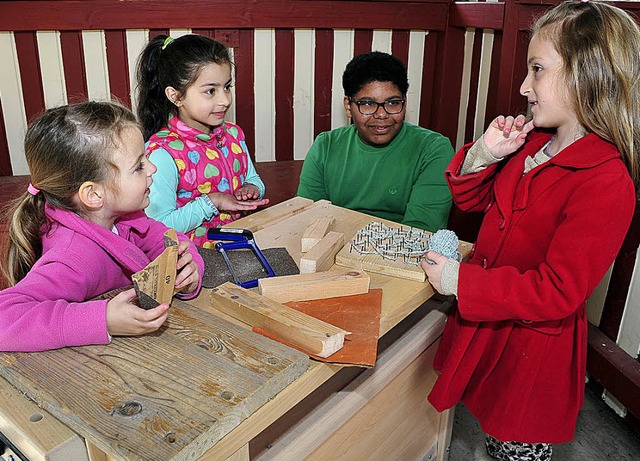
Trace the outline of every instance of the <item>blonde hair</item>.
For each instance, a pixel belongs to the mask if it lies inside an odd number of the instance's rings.
[[[618,148],[635,184],[639,184],[640,174],[637,151],[640,146],[640,29],[629,14],[617,7],[602,2],[584,1],[566,1],[551,9],[538,19],[531,34],[550,41],[564,62],[564,77],[580,124],[589,131],[612,143]]]
[[[49,109],[30,125],[25,136],[25,153],[31,177],[31,183],[40,191],[34,195],[27,191],[14,202],[9,211],[9,237],[2,272],[12,286],[24,277],[42,254],[42,234],[48,229],[45,213],[45,202],[54,208],[78,212],[74,198],[80,187],[86,180],[108,185],[114,181],[117,169],[109,154],[110,148],[116,144],[122,130],[131,125],[138,126],[135,116],[126,108],[116,103],[91,101]]]

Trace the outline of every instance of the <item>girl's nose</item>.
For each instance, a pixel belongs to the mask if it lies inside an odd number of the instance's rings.
[[[520,87],[520,94],[523,96],[528,96],[526,95],[530,92],[529,75],[527,75],[523,81]]]
[[[147,173],[148,176],[150,176],[154,174],[157,170],[157,167],[151,161],[147,159],[147,162],[149,167]]]
[[[232,98],[231,96],[231,92],[229,91],[222,91],[218,93],[219,97],[217,100],[218,104],[227,107],[231,105]]]

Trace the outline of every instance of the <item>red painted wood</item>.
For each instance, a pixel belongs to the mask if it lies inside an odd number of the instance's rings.
[[[86,80],[86,73],[82,35],[81,31],[61,31],[60,38],[63,62],[67,99],[69,103],[77,103],[87,100],[88,96],[88,92]]]
[[[589,323],[587,361],[587,372],[601,384],[636,417],[640,417],[640,363],[629,355],[614,342],[594,326]]]
[[[8,142],[6,134],[3,111],[0,109],[0,177],[5,176],[12,176],[13,173],[9,151]],[[3,200],[6,204],[6,197],[3,196]],[[1,99],[0,101],[0,108],[1,106]]]
[[[320,133],[331,129],[331,97],[333,62],[333,53],[334,41],[333,30],[323,29],[316,29],[316,36],[315,64],[314,83],[314,137]]]
[[[367,29],[357,29],[354,33],[354,56],[357,56],[366,53],[370,52],[372,47],[373,34],[373,30]]]
[[[195,34],[205,36],[214,39],[215,31],[212,29],[199,29],[195,28],[191,30],[193,34]]]
[[[429,32],[425,37],[423,57],[423,67],[421,87],[421,97],[419,119],[419,125],[428,128],[432,128],[432,113],[434,108],[434,104],[435,94],[434,96],[436,75],[440,73],[443,66],[436,65],[438,54],[438,48],[442,46],[442,40],[438,40],[441,34]]]
[[[458,116],[462,81],[462,75],[464,60],[463,52],[464,48],[465,30],[461,28],[449,28],[446,33],[443,46],[435,62],[439,64],[444,68],[439,73],[434,90],[435,98],[432,119],[434,123],[433,129],[449,138],[454,146],[456,145]],[[440,64],[446,62],[446,65]]]
[[[131,108],[131,101],[132,97],[131,93],[129,77],[129,67],[127,53],[126,34],[124,30],[119,31],[105,31],[105,36],[107,63],[109,71],[109,79],[110,91],[113,97],[126,106]]]
[[[451,4],[448,26],[456,27],[479,28],[485,28],[499,30],[503,28],[504,10],[505,2],[477,2],[467,3],[457,2]]]
[[[622,246],[617,256],[615,261],[602,315],[599,327],[605,335],[614,340],[618,337],[618,333],[635,265],[637,251],[640,244],[640,204],[637,203],[633,219]]]
[[[148,36],[149,40],[153,39],[155,36],[160,35],[165,35],[169,36],[170,32],[169,28],[155,28],[153,29],[149,29]],[[128,26],[123,26],[123,27],[127,28],[131,28]]]
[[[253,30],[242,29],[238,31],[239,41],[239,46],[234,48],[235,78],[235,91],[236,123],[244,130],[247,146],[251,157],[255,162],[255,117],[254,108],[255,104],[254,91],[254,35]]]
[[[378,2],[373,9],[370,3],[361,1],[295,0],[262,0],[258,2],[248,2],[244,0],[227,0],[224,4],[225,10],[235,14],[220,14],[219,8],[204,8],[201,0],[182,0],[177,8],[175,0],[133,1],[108,0],[45,0],[41,1],[21,1],[3,2],[3,13],[0,17],[0,30],[36,30],[43,29],[66,30],[90,30],[97,29],[148,28],[151,24],[157,28],[206,28],[214,24],[219,28],[266,28],[275,26],[285,28],[307,27],[322,28],[345,28],[416,29],[443,30],[446,24],[447,12],[447,2]]]
[[[499,69],[501,64],[500,53],[502,46],[503,35],[495,32],[494,36],[493,49],[491,59],[491,66],[488,89],[487,102],[484,123],[485,129],[493,119],[498,115],[496,102],[499,89],[498,83]]]
[[[15,32],[14,35],[18,59],[24,104],[28,124],[45,110],[44,96],[42,82],[36,33],[34,32]]]
[[[276,160],[293,160],[294,156],[292,147],[293,143],[294,126],[293,107],[294,75],[294,31],[291,29],[276,29],[275,34],[275,109],[277,122],[275,125],[275,142]]]
[[[406,65],[408,64],[409,48],[409,42],[410,36],[408,30],[394,30],[392,33],[392,54],[398,58]]]
[[[507,114],[518,112],[517,108],[523,109],[523,99],[519,92],[519,88],[526,72],[526,57],[529,38],[527,32],[530,19],[530,7],[525,9],[519,5],[509,1],[505,6],[504,27],[503,36],[507,38],[502,40],[501,47],[501,64],[499,70],[498,85],[500,89],[496,97],[496,111]],[[520,20],[525,17],[529,18],[523,30]]]

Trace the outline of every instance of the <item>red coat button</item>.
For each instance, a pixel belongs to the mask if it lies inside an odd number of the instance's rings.
[[[483,268],[487,268],[488,266],[488,260],[485,258],[483,258],[482,261],[482,266]]]

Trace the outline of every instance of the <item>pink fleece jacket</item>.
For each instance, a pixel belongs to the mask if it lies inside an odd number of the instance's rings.
[[[51,227],[42,238],[43,254],[24,279],[13,287],[0,291],[0,351],[36,351],[92,344],[106,344],[110,341],[106,324],[106,310],[107,300],[89,300],[108,291],[131,284],[131,275],[144,267],[164,250],[163,234],[167,230],[166,226],[148,217],[141,211],[122,218],[115,225],[118,235],[71,212],[52,208],[47,205],[45,211]],[[189,250],[198,266],[200,277],[204,272],[204,264],[195,246],[191,246]],[[183,235],[178,233],[179,241],[188,239]],[[188,297],[196,296],[200,287]]]

